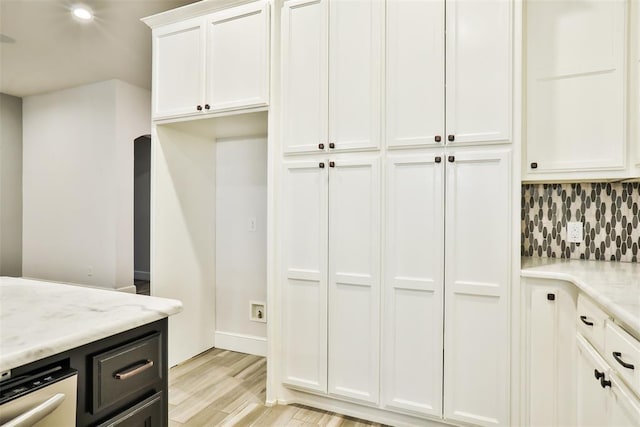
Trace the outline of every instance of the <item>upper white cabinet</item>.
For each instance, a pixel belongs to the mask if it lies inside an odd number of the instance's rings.
[[[373,149],[379,148],[381,112],[380,100],[381,84],[380,80],[382,43],[381,39],[384,4],[381,0],[289,0],[284,2],[282,11],[282,127],[284,153],[301,153],[348,150]]]
[[[203,104],[204,82],[204,35],[205,29],[202,19],[196,18],[158,28],[153,35],[153,117],[168,116],[176,116],[190,114],[196,111],[196,107]]]
[[[525,179],[559,179],[614,178],[628,175],[627,89],[628,3],[624,0],[579,0],[575,1],[528,1],[526,8],[526,76],[526,156],[523,170]]]
[[[282,211],[283,215],[283,356],[282,360],[283,382],[290,386],[371,403],[378,403],[379,375],[380,235],[380,185],[379,160],[375,157],[356,156],[328,161],[291,161],[284,164]]]
[[[476,1],[454,0],[447,1],[441,0],[432,1],[388,0],[386,21],[386,133],[388,147],[426,146],[446,144],[467,144],[511,142],[512,138],[513,33],[511,0]]]
[[[259,1],[227,9],[204,16],[156,28],[153,32],[153,118],[159,119],[216,112],[267,105],[269,96],[269,29],[268,2]]]

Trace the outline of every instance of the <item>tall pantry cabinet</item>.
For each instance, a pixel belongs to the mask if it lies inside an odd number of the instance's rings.
[[[278,211],[280,274],[277,286],[281,308],[279,379],[295,400],[327,407],[323,396],[332,398],[344,413],[349,408],[363,416],[384,413],[387,421],[428,419],[488,425],[510,425],[509,328],[514,180],[512,170],[515,4],[514,0],[470,1],[353,0],[285,0],[281,10],[281,178]]]

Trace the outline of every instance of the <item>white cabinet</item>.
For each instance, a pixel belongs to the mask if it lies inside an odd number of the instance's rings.
[[[293,161],[285,163],[283,198],[283,288],[283,382],[292,386],[373,403],[378,402],[379,293],[379,245],[380,228],[379,217],[380,189],[379,160],[375,157],[356,156],[327,161]]]
[[[291,153],[371,149],[379,148],[381,111],[380,101],[381,45],[382,21],[384,3],[379,0],[356,0],[352,1],[330,0],[289,0],[284,2],[282,13],[282,125],[284,153]]]
[[[524,425],[535,426],[559,427],[576,425],[576,381],[575,370],[577,354],[576,349],[576,311],[577,289],[570,283],[528,278],[522,280],[522,303],[521,310],[524,329],[522,353],[523,359],[524,402],[523,415]]]
[[[203,105],[204,81],[204,27],[202,19],[196,18],[159,28],[153,33],[153,111],[154,117],[165,116],[176,116],[193,113],[198,105]]]
[[[387,408],[440,417],[442,413],[442,382],[444,246],[444,177],[445,165],[442,161],[442,153],[388,156],[386,166],[386,224],[385,273],[383,306],[382,381],[382,404]]]
[[[263,0],[153,29],[153,119],[159,119],[202,114],[268,105],[269,73],[269,32],[268,3]]]
[[[485,426],[509,424],[509,292],[511,269],[511,170],[509,150],[474,152],[457,150],[447,153],[446,192],[446,218],[444,352],[444,419]]]
[[[484,1],[478,2],[456,0],[419,2],[407,0],[388,0],[387,5],[386,25],[387,36],[386,41],[387,63],[386,86],[387,146],[396,147],[439,145],[446,136],[449,145],[506,142],[511,142],[512,94],[512,52],[513,44],[511,0]]]
[[[624,0],[581,0],[577,1],[532,1],[527,3],[526,23],[527,74],[526,101],[526,160],[523,170],[525,179],[571,179],[624,177],[627,172],[628,153],[627,114],[627,74],[626,70],[628,3]]]

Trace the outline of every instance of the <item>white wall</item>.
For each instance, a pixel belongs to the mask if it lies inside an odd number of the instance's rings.
[[[24,98],[23,221],[23,276],[113,288],[130,288],[133,283],[133,138],[150,132],[150,92],[115,80]]]
[[[266,338],[266,324],[249,320],[249,304],[250,300],[266,302],[266,255],[267,163],[267,139],[263,138],[236,138],[218,139],[215,144],[216,148],[216,330],[216,347],[221,332],[234,336],[238,334]],[[249,231],[249,218],[256,218],[256,231]],[[266,353],[266,342],[263,349]]]
[[[8,95],[0,93],[0,276],[20,276],[22,271],[22,138],[22,99]]]

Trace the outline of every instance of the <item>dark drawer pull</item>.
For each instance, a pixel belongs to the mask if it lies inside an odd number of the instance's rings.
[[[621,352],[613,352],[612,354],[614,358],[619,364],[625,368],[629,369],[634,370],[634,365],[623,361],[621,358]]]
[[[604,378],[604,374],[603,376],[600,380],[600,383],[602,388],[611,387],[612,384],[610,380],[605,380]]]
[[[597,381],[598,380],[603,379],[605,375],[604,372],[600,372],[596,369],[594,369],[594,375]]]
[[[588,326],[592,326],[594,325],[593,322],[590,322],[586,320],[588,318],[585,316],[580,316],[580,320],[586,325]]]
[[[118,380],[125,380],[132,377],[137,375],[150,368],[154,366],[154,362],[150,360],[145,360],[147,361],[143,361],[136,365],[123,371],[114,374],[114,378]]]

